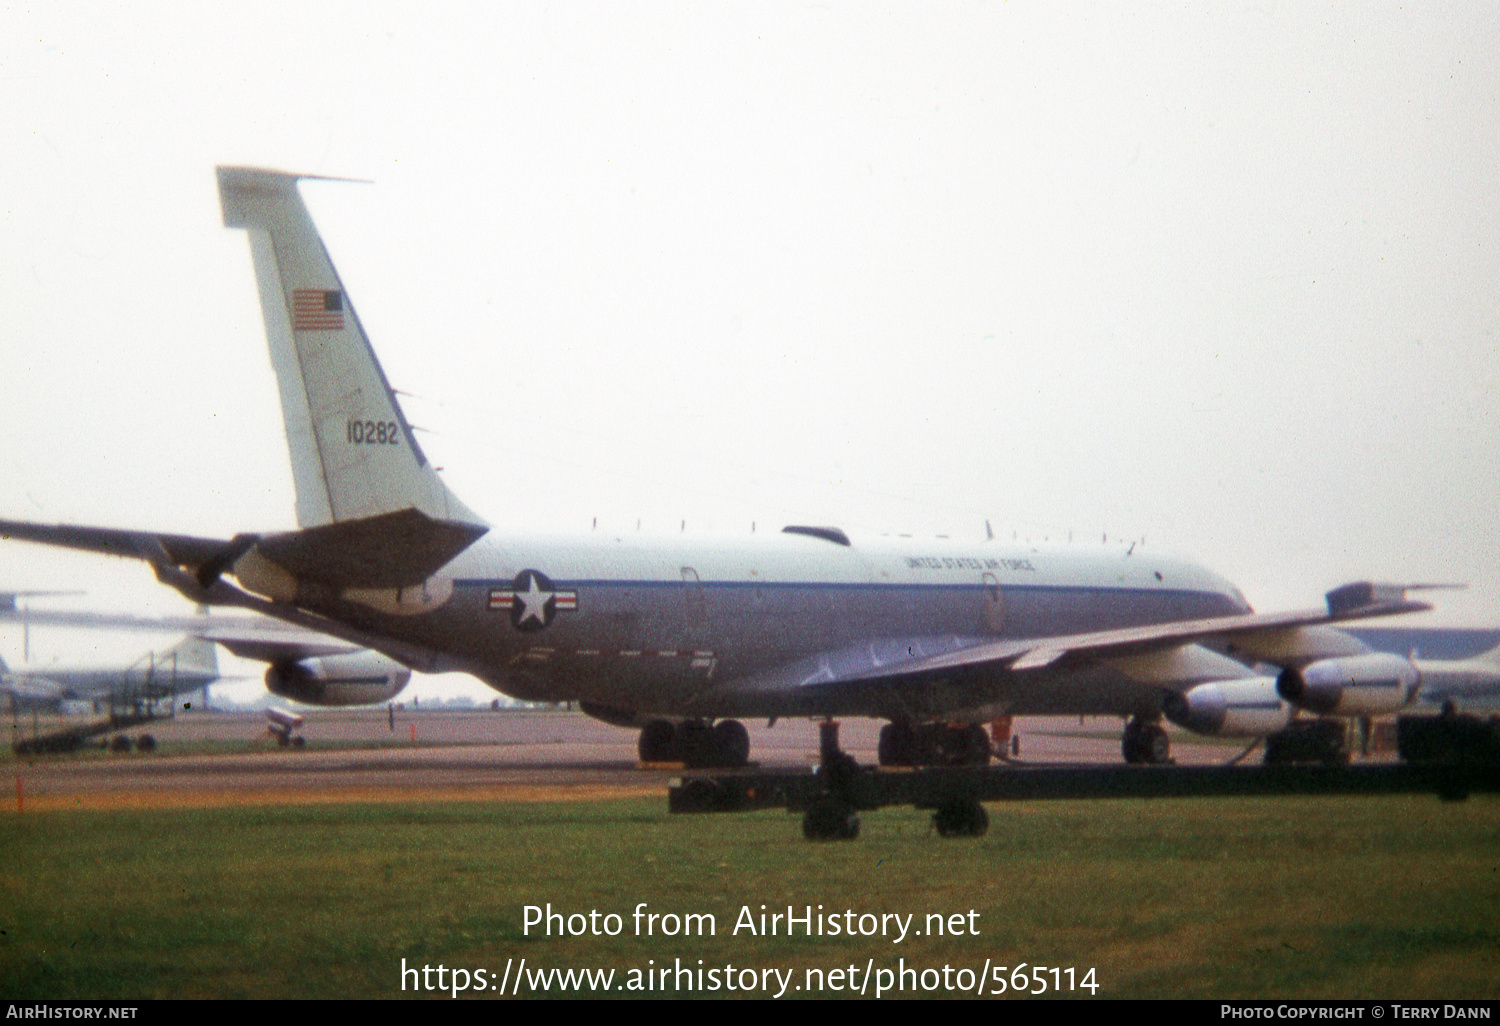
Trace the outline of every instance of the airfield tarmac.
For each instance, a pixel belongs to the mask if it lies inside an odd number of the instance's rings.
[[[636,755],[636,731],[610,726],[577,712],[557,710],[397,711],[392,725],[385,709],[304,711],[307,748],[283,750],[268,734],[262,713],[189,712],[127,732],[133,737],[149,730],[161,746],[156,753],[90,751],[10,758],[15,789],[0,805],[3,810],[92,809],[390,801],[555,800],[666,796],[670,782],[684,772],[676,765],[641,765]],[[1120,763],[1118,718],[1040,717],[1015,721],[1022,763]],[[818,725],[806,720],[783,720],[774,727],[748,722],[753,758],[762,768],[805,769],[818,763]],[[1194,737],[1171,728],[1173,758],[1180,764],[1212,764],[1231,760],[1244,746]],[[863,764],[874,764],[879,721],[849,719],[841,722],[841,745]]]

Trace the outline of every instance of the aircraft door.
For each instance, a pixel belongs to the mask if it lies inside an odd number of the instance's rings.
[[[685,620],[691,629],[695,630],[703,627],[706,621],[705,601],[699,576],[694,568],[685,566],[681,570],[684,589],[684,604]]]
[[[1005,611],[1003,592],[994,573],[985,572],[982,576],[982,599],[985,624],[989,630],[997,634],[1003,632]]]

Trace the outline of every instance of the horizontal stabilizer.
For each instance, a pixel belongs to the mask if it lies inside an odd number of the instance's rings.
[[[1420,611],[1430,608],[1428,605],[1410,600],[1405,595],[1411,590],[1462,590],[1465,586],[1461,584],[1414,584],[1404,585],[1363,581],[1346,584],[1326,593],[1329,615],[1336,619],[1370,618],[1377,616]]]
[[[419,585],[489,530],[486,526],[463,521],[436,520],[412,508],[396,512],[330,524],[295,532],[264,535],[245,534],[229,540],[94,527],[40,524],[0,520],[0,539],[24,540],[146,561],[160,572],[170,566],[190,573],[199,588],[208,588],[225,570],[243,570],[242,557],[268,560],[294,579],[328,584],[338,590],[349,588],[403,588]],[[196,601],[203,601],[202,594],[188,594]]]
[[[307,632],[348,642],[355,648],[369,647],[413,668],[439,673],[440,656],[424,646],[335,621],[231,585],[218,575],[231,567],[244,584],[244,563],[258,563],[262,577],[283,577],[296,590],[297,579],[259,552],[261,542],[280,543],[283,557],[313,573],[335,572],[342,565],[326,550],[299,534],[337,543],[337,539],[309,532],[265,536],[243,535],[227,540],[116,529],[0,520],[0,539],[16,539],[141,560],[149,564],[159,579],[196,603],[235,606],[269,616]],[[345,524],[372,560],[358,579],[406,580],[415,585],[429,569],[435,570],[487,529],[473,525],[431,521],[409,510],[388,517],[371,518],[378,524]],[[30,619],[34,623],[66,621],[85,626],[147,627],[128,618],[73,613],[0,611],[0,620]],[[335,651],[326,638],[292,637],[286,645],[265,637],[265,629],[253,630],[248,645],[268,654],[324,655]],[[184,629],[232,648],[230,635],[196,618],[165,619],[160,625]],[[415,558],[398,550],[408,544],[418,552]],[[384,583],[375,587],[405,587],[409,585]],[[319,578],[312,581],[325,587],[329,583]]]
[[[42,677],[28,674],[6,674],[0,682],[0,693],[28,703],[56,703],[64,698],[66,689],[59,684]]]
[[[0,520],[0,538],[30,541],[121,557],[144,559],[154,563],[163,553],[171,564],[195,570],[209,563],[228,543],[222,540],[190,536],[106,528],[65,525],[52,525]]]
[[[488,530],[474,523],[436,520],[414,509],[325,525],[296,532],[261,537],[255,550],[300,580],[326,582],[341,588],[400,588],[420,585]]]
[[[211,628],[200,635],[206,640],[217,642],[237,657],[271,663],[343,654],[359,650],[350,645],[330,638],[319,640],[317,635],[305,634],[306,639],[246,636],[243,632],[217,628]]]

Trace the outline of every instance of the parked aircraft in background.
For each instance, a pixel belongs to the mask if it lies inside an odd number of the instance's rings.
[[[0,660],[0,694],[7,695],[13,708],[42,708],[64,712],[67,705],[111,706],[120,707],[151,703],[200,690],[220,679],[213,643],[189,635],[164,651],[149,652],[128,665],[76,667],[56,666],[9,668]]]
[[[346,706],[381,704],[397,696],[410,680],[411,670],[388,657],[317,632],[262,618],[210,616],[202,612],[195,616],[153,618],[72,610],[20,609],[6,599],[17,593],[0,593],[0,622],[15,622],[27,626],[142,630],[158,632],[183,631],[190,635],[183,643],[197,642],[197,651],[206,650],[211,665],[215,643],[239,657],[268,663],[264,684],[272,694],[309,705]]]
[[[299,530],[240,534],[227,539],[116,529],[0,521],[8,537],[143,559],[166,584],[198,603],[244,607],[382,654],[413,670],[467,672],[520,700],[572,701],[607,722],[639,728],[642,758],[736,765],[748,759],[748,734],[736,717],[882,717],[881,762],[903,764],[988,760],[990,745],[981,724],[1009,714],[1115,714],[1129,718],[1123,745],[1128,762],[1166,759],[1162,712],[1192,711],[1210,685],[1226,696],[1278,699],[1321,714],[1366,716],[1403,707],[1417,692],[1424,671],[1408,657],[1375,652],[1336,625],[1427,608],[1398,586],[1355,583],[1328,592],[1326,609],[1257,615],[1231,583],[1196,564],[1142,551],[1099,553],[941,540],[853,538],[836,526],[801,526],[725,540],[688,537],[508,535],[502,539],[450,492],[421,451],[297,190],[298,175],[228,166],[217,170],[225,225],[247,230],[291,455]],[[328,681],[362,679],[356,660],[330,670]]]
[[[178,695],[200,691],[220,679],[214,643],[189,635],[168,649],[148,653],[128,665],[75,667],[55,665],[10,669],[0,659],[0,695],[7,699],[12,723],[12,744],[18,752],[70,751],[101,735],[114,734],[113,748],[127,752],[134,744],[145,752],[156,748],[152,734],[142,734],[132,742],[122,731],[173,715]],[[35,714],[44,710],[69,716],[80,714],[87,718],[76,722],[49,722],[43,727]],[[20,716],[22,710],[33,714],[28,720]]]

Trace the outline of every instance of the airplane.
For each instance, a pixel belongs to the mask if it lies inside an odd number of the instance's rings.
[[[132,742],[118,731],[162,718],[157,705],[165,700],[169,715],[176,696],[204,689],[220,679],[214,644],[189,634],[167,649],[147,653],[129,665],[74,667],[57,666],[10,668],[0,659],[0,695],[7,696],[13,721],[14,744],[18,751],[71,751],[93,736],[116,732],[115,750],[128,751]],[[17,714],[23,710],[45,710],[66,715],[98,712],[103,705],[110,718],[42,731],[34,719],[32,737],[25,737]],[[155,749],[155,740],[151,734],[142,734],[135,742],[143,752]]]
[[[202,689],[218,680],[219,673],[213,644],[189,635],[167,649],[147,653],[127,666],[66,667],[62,666],[10,668],[0,659],[0,693],[9,696],[13,706],[24,708],[47,708],[56,711],[66,705],[106,703],[121,705],[150,702]]]
[[[206,649],[211,664],[215,644],[242,658],[268,663],[264,683],[271,694],[309,705],[339,707],[383,704],[397,696],[411,680],[411,670],[385,656],[332,637],[264,618],[210,616],[202,607],[196,616],[159,617],[155,618],[75,610],[19,609],[13,599],[22,593],[0,592],[0,622],[18,622],[28,629],[33,626],[189,632],[182,645],[194,640]]]
[[[1121,747],[1128,763],[1169,759],[1161,716],[1206,701],[1205,686],[1323,713],[1367,715],[1403,708],[1421,688],[1422,669],[1407,657],[1374,651],[1337,625],[1432,608],[1407,596],[1411,586],[1356,582],[1328,591],[1324,609],[1257,614],[1231,582],[1192,562],[1154,553],[1015,547],[999,542],[853,537],[837,526],[803,525],[726,540],[682,536],[510,534],[500,538],[447,488],[414,436],[297,188],[305,175],[245,167],[219,167],[217,175],[225,227],[246,230],[289,444],[298,530],[241,533],[225,538],[0,520],[3,536],[144,560],[162,582],[199,604],[245,608],[368,649],[415,671],[466,671],[512,698],[575,703],[599,720],[638,729],[642,760],[742,766],[751,754],[743,717],[881,718],[879,761],[889,765],[978,764],[991,757],[983,724],[1007,715],[1112,714],[1128,718]],[[329,668],[328,681],[356,679],[363,669],[354,663]]]

